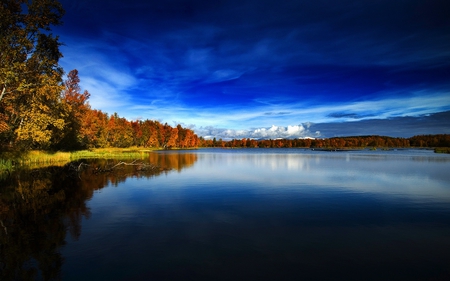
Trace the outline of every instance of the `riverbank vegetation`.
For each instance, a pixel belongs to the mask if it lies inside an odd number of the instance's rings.
[[[438,147],[434,149],[434,152],[437,153],[446,153],[450,154],[450,147]]]
[[[56,152],[46,151],[38,151],[34,150],[18,154],[19,153],[4,152],[0,153],[0,177],[8,174],[17,169],[23,169],[42,168],[50,166],[63,166],[71,162],[83,159],[132,159],[132,160],[148,158],[148,153],[156,149],[146,149],[134,147],[124,149],[118,148],[110,148],[86,150],[64,152],[60,151]]]

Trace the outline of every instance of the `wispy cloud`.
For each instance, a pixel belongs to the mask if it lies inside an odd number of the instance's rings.
[[[437,112],[450,110],[448,93],[440,93],[432,95],[426,95],[421,91],[419,95],[414,95],[408,98],[389,98],[381,100],[354,102],[350,104],[346,103],[319,104],[315,105],[301,103],[277,104],[272,100],[270,104],[258,103],[251,107],[244,108],[233,105],[217,107],[198,107],[194,109],[190,106],[177,102],[175,104],[169,101],[157,101],[153,104],[149,105],[133,106],[134,116],[162,117],[162,121],[170,123],[179,123],[196,124],[195,131],[201,136],[212,136],[218,138],[229,138],[248,137],[252,138],[311,137],[323,136],[324,132],[320,124],[327,124],[331,128],[335,125],[339,127],[345,126],[357,128],[357,121],[368,121],[363,124],[377,124],[388,127],[395,118],[419,118]],[[383,128],[374,126],[369,126],[374,132],[368,132],[368,127],[362,131],[373,134]],[[446,125],[450,127],[449,120]],[[387,120],[385,123],[379,120]],[[317,131],[323,132],[318,135]],[[261,127],[261,123],[266,125]]]
[[[90,105],[109,113],[116,112],[125,117],[154,119],[169,123],[194,124],[198,135],[261,137],[317,136],[319,130],[323,136],[328,124],[344,124],[357,128],[356,124],[388,125],[395,118],[412,118],[450,110],[450,86],[448,80],[450,53],[449,16],[444,12],[450,6],[444,1],[414,1],[410,2],[378,1],[369,3],[343,0],[331,4],[327,1],[271,1],[267,0],[193,1],[176,0],[156,3],[140,0],[125,3],[121,1],[77,1],[62,0],[68,12],[65,18],[66,25],[57,29],[64,43],[62,65],[68,71],[75,68],[80,71],[81,85],[91,93]]]

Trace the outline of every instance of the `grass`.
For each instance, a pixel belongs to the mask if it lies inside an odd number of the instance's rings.
[[[12,171],[14,166],[14,164],[13,160],[7,159],[0,159],[0,171]]]
[[[90,150],[85,150],[73,152],[71,154],[71,161],[75,160],[89,158],[142,158],[145,154],[160,149],[154,148],[147,148],[143,149],[143,148],[132,147],[130,148],[101,148]]]
[[[53,153],[51,152],[35,151],[31,151],[26,154],[20,159],[17,161],[22,165],[45,164],[50,164],[64,162],[69,162],[71,158],[71,153],[69,152],[57,152]]]
[[[438,147],[434,149],[434,152],[437,153],[450,153],[450,147]]]
[[[106,148],[68,152],[30,151],[21,155],[16,155],[8,152],[0,153],[0,175],[8,174],[17,168],[21,167],[30,168],[38,168],[50,166],[62,166],[72,161],[82,159],[93,158],[112,159],[110,158],[133,159],[142,159],[148,153],[158,149],[145,149],[135,147],[131,148]]]

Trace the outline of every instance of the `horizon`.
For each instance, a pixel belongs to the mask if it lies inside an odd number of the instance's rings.
[[[264,138],[323,138],[365,135],[380,135],[405,138],[417,135],[450,134],[450,32],[450,4],[439,1],[420,1],[412,3],[385,1],[370,3],[343,0],[330,4],[326,2],[290,1],[283,2],[246,0],[217,2],[176,0],[163,2],[133,1],[76,1],[61,0],[66,13],[63,19],[64,25],[52,28],[64,44],[60,49],[64,56],[60,62],[66,72],[77,68],[81,80],[80,85],[91,94],[89,102],[92,107],[110,114],[116,113],[130,120],[148,119],[192,129],[200,137],[221,139]]]
[[[266,138],[258,138],[260,139],[252,138],[246,138],[244,139],[258,141],[273,140],[324,140],[337,138],[336,139],[342,138],[340,139],[355,138],[366,138],[377,137],[384,138],[399,139],[403,139],[407,140],[412,139],[416,137],[423,137],[446,136],[450,136],[450,134],[428,134],[416,135],[408,137],[394,137],[386,135],[377,135],[371,134],[373,135],[347,135],[343,136],[323,137],[301,137],[283,138],[281,137],[272,139]],[[207,137],[209,138],[201,137],[207,140],[211,140],[216,139],[216,141],[220,141],[229,142],[235,140],[241,140],[245,138],[239,139],[221,139],[223,138],[218,139],[214,137]]]

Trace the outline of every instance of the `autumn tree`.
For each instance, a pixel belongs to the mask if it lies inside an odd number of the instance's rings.
[[[169,125],[166,122],[161,128],[160,126],[161,132],[161,134],[160,134],[162,146],[163,148],[167,148],[176,147],[177,145],[178,134],[178,130],[177,128],[173,128]]]
[[[133,142],[133,129],[130,122],[124,118],[119,117],[118,113],[114,113],[110,118],[107,124],[108,136],[108,140],[109,146],[115,147],[119,147],[123,148],[132,146]]]
[[[60,43],[58,37],[51,34],[51,26],[60,24],[63,13],[62,5],[55,0],[36,0],[32,1],[20,0],[1,0],[0,9],[0,143],[18,142],[27,147],[44,147],[49,145],[55,133],[64,128],[64,120],[59,99],[62,88],[61,84],[62,70],[58,63],[62,55],[59,50]]]
[[[108,132],[107,128],[108,120],[108,115],[99,110],[87,110],[86,114],[83,116],[82,121],[81,127],[79,133],[80,138],[83,145],[88,148],[93,148],[108,147]]]
[[[62,101],[66,118],[66,125],[63,134],[63,138],[59,144],[58,147],[62,149],[79,149],[87,146],[81,133],[83,119],[87,114],[87,112],[91,109],[87,101],[90,95],[86,90],[81,94],[81,89],[79,84],[80,80],[78,75],[78,71],[74,69],[67,74],[67,79],[64,83],[65,88],[62,94]]]
[[[131,121],[130,123],[133,130],[133,145],[142,146],[143,146],[144,142],[143,141],[143,134],[144,136],[141,126],[142,121]]]
[[[154,147],[159,146],[158,139],[157,127],[155,126],[155,122],[150,120],[146,120],[142,122],[141,122],[140,126],[141,134],[141,139],[139,145],[146,147]]]

